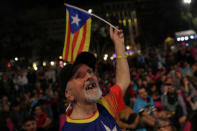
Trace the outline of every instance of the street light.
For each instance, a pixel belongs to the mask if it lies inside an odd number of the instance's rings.
[[[191,0],[183,0],[183,3],[186,4],[190,4],[191,2]]]
[[[189,25],[189,28],[192,28],[192,18],[191,5],[192,0],[183,0],[183,2],[186,6],[187,12],[188,21]]]

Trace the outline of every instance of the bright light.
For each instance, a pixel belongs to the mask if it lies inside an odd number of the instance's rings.
[[[112,61],[114,59],[112,55],[110,58]]]
[[[116,58],[116,54],[114,52],[113,57]]]
[[[103,59],[104,59],[105,62],[108,58],[108,54],[105,54]]]
[[[37,65],[37,63],[35,62],[33,62],[33,67],[36,72],[38,70]]]
[[[16,60],[14,61],[18,61],[18,57],[13,58]]]
[[[131,23],[131,19],[129,17],[128,22],[130,25]]]
[[[184,0],[182,1],[186,4],[190,4],[191,2],[191,0]]]
[[[186,46],[189,46],[189,43],[186,43]]]
[[[59,59],[62,59],[62,56],[59,56]]]
[[[174,50],[175,48],[175,46],[171,46],[171,50]]]
[[[192,35],[191,34],[190,39],[194,39],[194,36]]]
[[[179,37],[178,36],[177,41],[180,41],[182,39]]]
[[[92,9],[89,9],[88,12],[91,13],[92,13]]]
[[[68,64],[65,62],[62,64],[65,66]]]
[[[188,36],[185,36],[185,37],[186,42],[189,38]]]
[[[46,66],[46,62],[44,60],[42,64],[44,66]]]
[[[130,48],[129,44],[128,46],[127,44],[126,49],[129,50]]]
[[[108,54],[105,54],[104,57],[108,57]]]
[[[181,37],[181,41],[184,41],[184,37]]]
[[[50,62],[51,66],[54,66],[56,64],[54,63],[56,62],[52,61]]]
[[[123,19],[123,26],[126,26],[126,19]]]

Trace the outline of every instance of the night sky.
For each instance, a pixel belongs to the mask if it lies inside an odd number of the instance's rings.
[[[1,38],[0,43],[0,52],[1,58],[10,58],[16,55],[21,56],[31,56],[35,54],[42,56],[46,55],[50,56],[48,57],[61,54],[61,48],[63,45],[63,41],[64,37],[62,36],[61,40],[57,42],[55,46],[52,44],[54,39],[47,38],[48,34],[43,30],[46,28],[43,24],[39,26],[39,24],[48,20],[59,19],[65,18],[65,9],[64,3],[68,3],[82,8],[86,6],[87,8],[87,5],[90,9],[92,5],[100,5],[104,2],[112,2],[115,0],[96,0],[92,1],[88,0],[55,0],[57,1],[47,0],[49,1],[43,0],[36,1],[30,0],[18,0],[20,1],[12,0],[5,1],[0,1],[0,24],[1,30],[0,34]],[[137,13],[139,14],[140,28],[142,33],[147,39],[151,43],[156,43],[160,44],[168,36],[172,36],[176,30],[177,31],[189,29],[189,26],[186,20],[182,20],[180,14],[181,11],[184,11],[183,6],[179,0],[167,0],[163,1],[147,0],[153,3],[153,9],[149,9],[149,15],[143,15],[147,12],[146,8],[148,4],[144,4],[142,0],[136,0],[138,3],[136,7]],[[196,11],[195,7],[197,2],[193,0],[192,10],[194,18],[196,15]],[[61,23],[63,28],[65,23]],[[51,50],[55,48],[57,48],[57,50]],[[40,48],[40,52],[36,50]],[[150,36],[145,36],[148,34]],[[149,39],[148,37],[153,37]],[[45,50],[46,52],[42,54]]]

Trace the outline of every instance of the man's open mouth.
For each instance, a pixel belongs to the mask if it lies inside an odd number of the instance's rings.
[[[85,85],[85,90],[88,90],[96,88],[96,82],[93,80],[88,80],[88,81]]]
[[[96,83],[93,83],[89,85],[84,89],[88,90],[92,89],[96,87]]]

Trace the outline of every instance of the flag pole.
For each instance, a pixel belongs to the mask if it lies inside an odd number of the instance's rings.
[[[92,13],[89,13],[89,12],[85,10],[72,5],[65,3],[63,4],[66,6],[68,6],[76,9],[81,11],[85,13],[87,13],[99,19],[109,25],[113,28],[118,31],[121,31],[118,29],[113,25],[109,22],[98,16]]]

